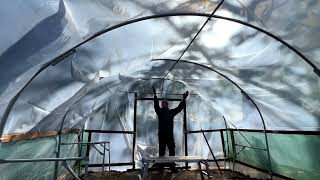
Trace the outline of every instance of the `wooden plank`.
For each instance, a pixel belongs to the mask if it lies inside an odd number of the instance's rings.
[[[204,160],[208,160],[208,159],[201,156],[171,156],[169,157],[148,157],[142,158],[142,161],[145,162],[159,163],[163,163],[180,162],[198,162]]]
[[[38,138],[49,137],[58,135],[58,131],[48,131],[44,132],[30,132],[22,134],[6,134],[1,137],[0,140],[1,143],[11,142],[23,140],[29,140]],[[66,134],[77,133],[81,131],[81,129],[63,129],[61,133],[62,134]]]

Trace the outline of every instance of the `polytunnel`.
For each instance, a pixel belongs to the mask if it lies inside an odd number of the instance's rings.
[[[136,0],[90,1],[58,0],[30,0],[26,2],[17,1],[1,1],[0,12],[0,105],[0,159],[1,179],[62,179],[72,172],[80,174],[87,170],[98,171],[102,169],[122,171],[140,169],[142,157],[158,157],[158,121],[154,111],[152,87],[156,88],[159,99],[169,99],[171,107],[175,107],[185,91],[190,93],[183,111],[174,120],[175,151],[178,156],[200,156],[210,159],[214,158],[218,163],[210,162],[213,167],[219,164],[222,168],[241,172],[251,177],[263,179],[320,179],[320,159],[318,152],[320,145],[320,92],[319,31],[320,1],[310,0],[183,0],[167,1]]]

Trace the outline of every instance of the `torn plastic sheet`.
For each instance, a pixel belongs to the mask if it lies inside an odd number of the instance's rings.
[[[296,3],[291,3],[287,4],[284,2],[272,4],[276,6],[272,7],[275,9],[270,8],[268,9],[269,5],[273,3],[274,2],[268,1],[267,1],[264,3],[258,3],[254,4],[252,1],[253,4],[248,3],[244,3],[240,1],[239,1],[235,3],[231,3],[230,1],[226,1],[224,8],[221,9],[221,13],[222,12],[226,14],[223,15],[231,15],[234,17],[240,18],[243,14],[237,14],[239,15],[235,14],[239,12],[235,11],[232,11],[236,9],[230,9],[230,7],[236,8],[235,7],[242,9],[240,8],[245,8],[247,12],[251,12],[253,11],[262,7],[262,9],[266,10],[271,10],[276,12],[280,12],[279,9],[287,8],[292,6],[292,5]],[[51,4],[54,10],[53,11],[49,11],[47,12],[51,13],[55,11],[58,11],[58,17],[63,19],[64,18],[68,20],[66,21],[70,20],[70,17],[73,17],[73,22],[76,22],[74,17],[76,17],[76,13],[72,13],[68,12],[72,9],[72,6],[74,10],[78,8],[74,8],[76,7],[83,7],[80,2],[79,4],[75,3],[73,7],[73,5],[72,3],[60,1],[60,3],[55,3],[58,1],[52,1],[53,3]],[[246,18],[250,19],[259,20],[260,23],[264,21],[262,20],[270,20],[273,18],[268,18],[270,14],[269,12],[269,15],[265,14],[261,14],[257,13],[260,11],[256,11],[254,12],[257,14],[253,15],[254,13],[248,13]],[[161,4],[168,9],[179,9],[178,7],[182,8],[180,7],[183,7],[178,5],[180,4],[171,4],[169,2],[167,7],[165,4]],[[121,11],[114,11],[115,17],[118,15],[119,17],[123,16],[124,17],[130,17],[125,15],[124,11],[120,10]],[[196,10],[198,11],[202,9],[201,8],[207,9],[213,4],[210,4],[211,2],[202,6],[197,6],[200,8]],[[137,10],[132,10],[134,11],[129,11],[136,15],[132,16],[131,17],[135,17],[137,15],[141,14],[141,11]],[[308,6],[309,7],[310,7],[311,4],[314,5],[311,7],[316,7],[317,4],[314,4],[310,3],[309,1],[303,4],[307,5],[307,6],[303,6],[304,8]],[[157,7],[152,5],[156,5],[154,4],[149,5],[146,3],[145,3],[144,6],[144,8],[151,7]],[[92,9],[96,9],[96,7],[98,7],[98,5],[94,4],[92,4]],[[311,27],[315,27],[317,26],[312,26],[312,19],[311,17],[309,24]],[[191,7],[193,6],[188,6],[192,4],[184,3],[185,7]],[[308,104],[309,101],[303,100],[303,104]],[[122,2],[118,2],[120,3],[114,6],[115,7],[120,6]],[[92,15],[88,15],[87,19],[91,19],[90,16],[92,17],[94,16],[91,14]],[[229,14],[225,13],[225,11],[228,10],[228,7],[230,12]],[[244,37],[248,37],[252,36],[250,33],[246,36],[242,36]],[[221,23],[220,26],[221,26],[224,24],[229,24],[227,23]],[[317,102],[312,102],[312,104],[317,104]],[[251,49],[253,47],[251,46],[247,46]],[[91,12],[87,14],[94,12],[94,11],[90,11]],[[250,8],[246,8],[250,6],[252,7]],[[312,17],[314,17],[314,15],[309,16]],[[237,40],[235,41],[239,43],[239,41]],[[140,4],[142,8],[143,6],[144,5],[142,5]],[[232,5],[234,6],[229,6],[229,8],[228,5]],[[96,11],[97,12],[103,12],[101,11]],[[132,5],[131,7],[134,9],[134,8]],[[206,45],[209,47],[212,47],[208,45]],[[103,6],[99,6],[100,7],[105,7]],[[120,9],[118,8],[113,8],[116,9]],[[157,12],[155,11],[150,11],[153,12]],[[46,17],[46,15],[42,16],[45,17]],[[258,44],[256,41],[255,44]],[[168,8],[168,7],[172,7],[172,8]],[[36,55],[32,56],[35,57]],[[165,9],[167,9],[166,8],[162,8]],[[46,21],[45,19],[44,23]],[[34,6],[29,6],[32,7]],[[251,8],[254,7],[256,8]],[[282,8],[277,8],[280,7]],[[255,18],[250,18],[253,17]],[[86,33],[81,33],[84,34]]]

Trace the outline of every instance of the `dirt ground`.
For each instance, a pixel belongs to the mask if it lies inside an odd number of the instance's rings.
[[[157,171],[149,171],[146,180],[201,180],[201,177],[199,171],[193,170],[186,171],[182,170],[178,170],[180,171],[176,173],[172,173],[169,171],[165,171],[161,174]],[[122,172],[112,171],[110,172],[105,172],[103,175],[101,172],[89,173],[88,178],[90,180],[139,180],[139,171],[127,172]],[[220,175],[219,171],[215,170],[210,170],[210,173],[213,177],[213,179],[232,179],[237,180],[235,179],[248,180],[252,180],[254,179],[237,172],[233,172],[230,170],[222,170],[222,175]],[[208,179],[206,177],[206,175],[204,179]]]

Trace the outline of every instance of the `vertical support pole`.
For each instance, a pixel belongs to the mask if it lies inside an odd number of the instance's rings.
[[[132,154],[133,170],[135,170],[135,154],[136,138],[136,119],[137,103],[137,93],[135,93],[134,98],[134,117],[133,128],[134,126],[133,130],[134,132],[133,137],[133,141]]]
[[[61,135],[60,133],[62,132],[58,132],[58,140],[56,148],[56,158],[59,158],[60,157],[60,153],[61,139]],[[55,162],[54,169],[54,178],[52,179],[57,180],[58,178],[58,173],[59,161],[55,161],[54,164]]]
[[[81,146],[83,145],[80,144],[82,136],[81,138],[81,136],[82,132],[81,129],[77,137],[77,145],[78,153],[78,157],[81,157],[81,151],[80,153],[81,150]]]
[[[185,148],[184,146],[185,150],[185,156],[188,156],[188,143],[187,138],[188,140],[187,135],[188,135],[187,130],[187,113],[186,108],[186,104],[185,102],[184,110],[183,125],[184,136]],[[187,162],[185,163],[186,169],[187,171],[188,169],[188,164]]]
[[[59,158],[60,157],[61,143],[61,138],[63,126],[67,113],[68,115],[69,110],[68,108],[64,115],[61,123],[60,126],[58,134],[58,140],[57,147],[56,158]],[[58,173],[59,161],[57,161],[55,162],[54,173],[54,180],[57,180],[58,178]]]
[[[102,174],[104,174],[105,168],[105,156],[106,146],[106,142],[103,142],[103,159],[102,170]]]
[[[108,156],[109,170],[110,172],[111,168],[110,170],[111,166],[110,168],[111,164],[111,158],[110,160],[111,156],[111,146],[109,141],[108,146],[109,151],[107,152],[109,152]]]
[[[89,156],[90,148],[90,144],[87,144],[87,147],[86,156],[90,157]],[[91,142],[91,133],[89,130],[88,141],[89,142]]]
[[[225,158],[226,156],[226,150],[224,142],[224,139],[223,130],[220,130],[220,134],[221,138],[223,151],[224,155]]]
[[[83,129],[81,129],[80,140],[78,140],[79,144],[79,157],[83,156],[82,155],[82,149],[83,145],[79,143],[82,143],[83,141],[83,131],[84,133]],[[79,164],[78,169],[78,176],[80,176],[81,172],[81,161],[79,161],[79,162],[78,166]]]
[[[90,149],[90,144],[87,144],[86,153],[86,157],[89,157]],[[88,138],[88,142],[91,142],[91,136],[92,132],[89,131]]]
[[[223,150],[224,158],[224,167],[226,170],[226,161],[225,163],[226,156],[226,152],[224,139],[223,130],[220,130],[221,141]]]
[[[226,157],[228,162],[229,158],[229,154],[230,152],[229,145],[229,138],[227,137],[229,137],[228,133],[229,135],[228,128],[225,117],[223,115],[224,124],[225,122],[226,134],[227,146]]]
[[[232,170],[234,171],[235,165],[236,153],[236,149],[234,137],[234,131],[232,130],[230,131],[231,137],[232,146],[233,154],[232,152],[233,158],[233,166]]]

